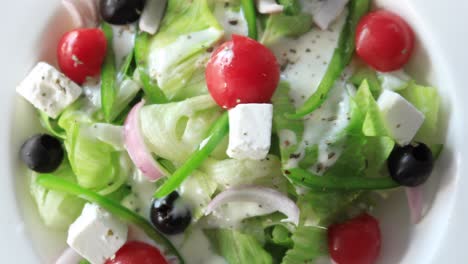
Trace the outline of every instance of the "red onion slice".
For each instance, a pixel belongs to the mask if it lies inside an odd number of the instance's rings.
[[[164,176],[163,172],[159,166],[155,161],[152,156],[145,143],[141,130],[139,118],[139,113],[145,102],[142,101],[133,107],[128,115],[124,124],[124,141],[125,147],[129,155],[133,162],[140,170],[150,181],[154,181]]]
[[[315,13],[313,17],[315,23],[320,29],[324,30],[328,29],[328,28],[332,22],[336,20],[338,17],[343,11],[345,7],[349,0],[326,0],[328,1],[323,1],[321,6]]]
[[[281,5],[277,4],[275,0],[257,0],[256,3],[257,8],[258,12],[262,14],[266,14],[279,13],[283,11],[284,7]]]
[[[299,219],[300,211],[296,204],[293,201],[283,194],[273,189],[259,186],[240,186],[231,188],[219,194],[210,202],[206,208],[205,215],[208,215],[220,206],[232,202],[254,202],[273,209],[282,213],[289,217],[283,222],[291,222],[297,226],[299,223]]]
[[[61,256],[56,260],[55,264],[63,264],[78,263],[84,258],[78,254],[75,250],[69,247],[66,249],[65,249]]]
[[[141,30],[150,34],[155,34],[158,30],[166,8],[167,0],[148,0],[146,4],[142,14],[139,22],[139,26]]]
[[[423,216],[423,188],[421,184],[420,186],[408,188],[405,188],[405,190],[407,197],[411,217],[411,221],[414,225],[415,224],[419,223]]]
[[[96,27],[99,23],[98,4],[96,0],[62,0],[62,4],[71,16],[73,22],[75,27],[78,28]]]

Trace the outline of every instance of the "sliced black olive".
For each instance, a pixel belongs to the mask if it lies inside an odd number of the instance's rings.
[[[132,23],[136,21],[140,18],[142,12],[145,4],[145,0],[100,0],[100,10],[103,20],[110,24],[119,25],[124,25]]]
[[[24,163],[32,170],[41,173],[49,173],[55,171],[60,165],[64,157],[64,151],[61,142],[56,138],[46,134],[38,134],[28,139],[22,146],[20,151],[21,157]]]
[[[165,234],[172,235],[182,233],[188,227],[191,222],[192,216],[190,210],[184,203],[177,192],[173,192],[166,197],[161,199],[157,199],[153,201],[150,213],[150,217],[151,221],[156,228],[160,231]]]
[[[424,143],[417,143],[401,147],[396,145],[388,159],[388,167],[391,177],[398,183],[404,186],[414,187],[424,183],[430,176],[434,166],[434,158],[430,149]]]

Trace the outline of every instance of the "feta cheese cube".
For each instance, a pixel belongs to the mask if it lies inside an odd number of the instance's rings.
[[[423,123],[425,118],[424,114],[417,109],[409,102],[399,94],[388,90],[384,90],[378,99],[377,103],[379,107],[387,129],[391,137],[400,145],[405,145],[409,144],[416,134]]]
[[[240,104],[229,111],[229,144],[227,152],[228,156],[235,159],[247,159],[260,160],[266,158],[270,148],[273,112],[273,106],[270,104]]]
[[[68,245],[82,256],[93,264],[103,264],[108,259],[114,256],[117,251],[124,245],[127,239],[128,230],[128,226],[95,204],[86,204],[81,214],[75,222],[69,227],[67,241]]]
[[[22,82],[17,86],[16,91],[37,108],[53,118],[57,118],[62,111],[76,100],[81,95],[82,89],[76,84],[59,71],[52,66],[44,62],[39,62]]]

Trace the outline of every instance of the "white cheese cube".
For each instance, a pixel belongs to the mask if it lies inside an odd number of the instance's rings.
[[[114,256],[117,251],[124,245],[127,239],[128,230],[128,226],[95,204],[86,204],[80,216],[69,228],[67,241],[68,245],[82,256],[93,264],[103,264],[108,259]]]
[[[16,91],[38,109],[44,112],[49,116],[56,119],[62,111],[71,104],[81,95],[82,89],[76,84],[59,71],[52,66],[44,62],[39,62],[22,82],[17,86]]]
[[[417,109],[409,102],[399,94],[388,90],[384,90],[378,99],[377,103],[379,107],[387,129],[391,137],[400,145],[405,145],[409,144],[416,134],[423,123],[425,118],[424,114]]]
[[[229,146],[227,152],[228,156],[235,159],[247,159],[260,160],[265,159],[269,151],[271,142],[272,119],[273,115],[273,106],[270,104],[240,104],[229,111]]]

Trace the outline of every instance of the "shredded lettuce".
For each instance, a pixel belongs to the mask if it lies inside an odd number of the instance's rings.
[[[249,235],[241,233],[237,231],[228,229],[217,229],[215,230],[207,230],[206,233],[221,256],[222,256],[231,264],[243,264],[247,263],[266,264],[274,263],[272,257],[255,238]]]
[[[207,0],[195,0],[188,4],[183,0],[169,0],[166,12],[159,31],[156,35],[146,40],[150,42],[147,54],[140,55],[145,59],[148,74],[153,80],[157,80],[159,86],[169,100],[179,100],[207,93],[204,77],[204,71],[205,65],[210,55],[206,50],[211,47],[223,36],[224,32],[213,14],[211,8],[212,7]]]
[[[208,95],[191,98],[180,102],[164,104],[159,104],[149,105],[142,108],[140,113],[141,127],[149,148],[156,156],[169,160],[177,166],[183,163],[204,139],[214,121],[219,117],[221,113],[212,98]]]
[[[47,227],[59,230],[65,230],[74,222],[81,212],[85,202],[81,198],[57,191],[49,190],[37,184],[35,180],[38,174],[31,172],[30,191],[35,201],[41,218]],[[77,182],[68,162],[65,161],[54,174],[64,179],[73,182]]]

